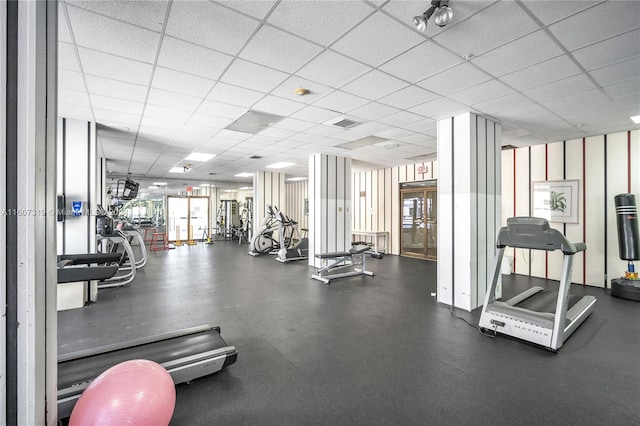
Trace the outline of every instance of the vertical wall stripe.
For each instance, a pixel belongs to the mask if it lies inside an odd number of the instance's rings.
[[[18,145],[18,52],[19,48],[18,31],[18,14],[19,2],[7,1],[6,6],[7,31],[6,38],[6,90],[6,187],[5,195],[7,211],[17,211],[18,205],[17,195],[18,191]],[[6,343],[5,347],[6,353],[6,424],[18,424],[18,300],[18,289],[17,284],[18,278],[17,215],[6,215],[6,272]]]
[[[516,183],[517,161],[517,150],[513,148],[513,212],[512,217],[516,217],[517,207],[517,187]],[[518,270],[516,269],[517,263],[517,258],[515,248],[513,251],[514,256],[513,257],[513,271],[515,272]]]
[[[627,185],[627,193],[631,193],[631,139],[631,131],[627,131]]]
[[[545,144],[545,181],[549,181],[548,172],[548,162],[549,164],[548,157],[548,144]],[[549,261],[548,257],[549,253],[548,251],[545,251],[545,279],[549,279],[548,269],[548,265]]]
[[[562,142],[563,154],[563,166],[562,164],[563,170],[563,180],[566,180],[566,140]],[[563,222],[563,235],[567,236],[566,235],[567,231],[567,224]]]
[[[58,163],[62,163],[61,167],[62,169],[62,177],[66,176],[66,161],[63,160],[66,159],[66,119],[62,118],[62,139],[61,143],[62,145],[62,157],[63,161],[58,161]],[[61,178],[62,184],[62,194],[64,202],[62,208],[66,210],[66,179]],[[63,216],[62,229],[62,236],[66,235],[66,218],[67,217]],[[66,238],[60,238],[62,241],[62,253],[66,253]]]
[[[582,164],[583,200],[583,204],[582,231],[583,237],[582,241],[586,243],[586,214],[587,210],[586,205],[587,194],[586,187],[587,189],[586,170],[586,138],[582,138]],[[586,273],[587,257],[588,253],[586,249],[584,252],[583,269],[583,285],[586,285]]]
[[[607,162],[607,136],[605,133],[604,138],[604,200],[603,204],[604,210],[604,237],[605,242],[604,247],[604,288],[606,289],[608,286],[608,261],[607,263],[608,255],[608,248],[606,242],[606,237],[608,234],[608,223],[607,219],[608,207],[608,194],[607,175],[608,171]]]

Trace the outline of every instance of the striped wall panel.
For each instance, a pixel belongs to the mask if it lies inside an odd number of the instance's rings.
[[[302,181],[298,182],[288,183],[285,185],[286,191],[286,208],[282,211],[298,223],[299,229],[308,229],[308,215],[305,211],[305,201],[308,197],[308,181]]]
[[[282,173],[275,173],[259,171],[254,173],[253,180],[254,209],[253,214],[253,224],[254,234],[258,230],[266,214],[266,205],[268,204],[281,208],[286,205],[285,175]]]

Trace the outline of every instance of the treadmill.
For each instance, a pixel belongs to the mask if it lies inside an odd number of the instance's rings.
[[[187,382],[219,371],[236,362],[238,352],[234,346],[229,346],[220,335],[220,328],[205,325],[111,345],[66,354],[58,356],[58,389],[57,402],[59,419],[69,417],[78,399],[91,382],[110,367],[122,362],[135,359],[145,359],[159,363],[169,372],[175,384]],[[65,255],[66,259],[60,261],[58,269],[58,283],[95,279],[109,274],[113,275],[118,267],[108,266],[81,266],[73,267],[73,256],[79,256],[76,265],[103,264],[112,261],[113,254],[98,253],[86,255]]]
[[[562,233],[550,227],[547,219],[531,217],[515,217],[507,219],[507,226],[500,230],[496,244],[497,250],[491,283],[485,297],[479,324],[483,330],[511,336],[540,345],[556,353],[566,340],[591,313],[595,309],[596,300],[594,296],[570,297],[569,292],[571,282],[573,255],[586,249],[585,243],[570,243]],[[551,251],[560,250],[564,253],[562,274],[557,295],[539,286],[534,287],[506,301],[500,301],[495,298],[497,284],[501,275],[501,264],[506,247]]]

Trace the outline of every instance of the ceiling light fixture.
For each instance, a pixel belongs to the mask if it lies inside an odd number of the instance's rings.
[[[240,173],[233,176],[237,177],[252,177],[253,175],[253,173],[244,172],[242,173]]]
[[[276,163],[266,166],[266,168],[273,168],[278,169],[288,167],[294,165],[294,163],[286,162],[280,162]]]
[[[214,157],[215,157],[215,154],[193,152],[183,160],[189,161],[193,161],[204,162],[208,161]]]
[[[164,186],[168,184],[165,182],[153,182],[153,184],[151,185],[158,186]]]
[[[632,116],[630,117],[633,122],[637,124],[640,124],[640,115],[636,115],[638,116]]]
[[[431,0],[431,6],[422,15],[414,16],[413,21],[414,26],[421,32],[426,32],[428,19],[435,13],[434,20],[437,26],[444,27],[453,19],[453,10],[448,6],[449,0]]]

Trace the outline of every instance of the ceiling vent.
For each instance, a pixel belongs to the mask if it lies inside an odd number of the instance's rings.
[[[346,149],[352,149],[350,150],[357,149],[363,147],[386,142],[389,142],[389,140],[375,136],[368,136],[361,138],[341,144],[337,145],[335,147]]]
[[[361,123],[351,120],[346,118],[334,123],[332,123],[332,125],[346,129],[351,128]]]
[[[506,145],[502,146],[502,151],[510,150],[515,149],[516,149],[516,147],[512,145]]]
[[[263,157],[258,155],[254,155],[249,157],[251,159],[262,159]]]
[[[286,117],[273,114],[257,111],[249,110],[229,125],[225,129],[241,132],[255,134],[269,127],[285,118]]]

